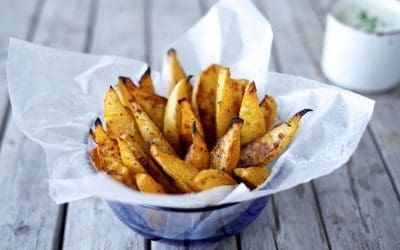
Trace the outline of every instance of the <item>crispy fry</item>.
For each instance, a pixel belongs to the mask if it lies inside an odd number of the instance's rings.
[[[148,174],[138,174],[135,176],[137,187],[138,185],[138,189],[143,192],[156,193],[165,193],[165,191],[162,185],[159,184],[153,177]]]
[[[136,159],[135,154],[131,150],[129,145],[126,141],[122,139],[118,139],[118,145],[122,161],[122,162],[129,170],[132,175],[140,173],[146,173],[146,171],[140,162]]]
[[[188,163],[183,161],[177,157],[169,154],[165,153],[154,144],[153,143],[150,150],[153,157],[163,169],[165,173],[169,175],[175,182],[175,183],[182,191],[187,192],[193,192],[198,191],[197,187],[193,181],[199,171],[197,168]]]
[[[181,111],[181,120],[180,133],[180,137],[182,140],[184,145],[187,146],[192,144],[193,143],[192,134],[192,129],[193,123],[196,123],[196,127],[197,133],[198,133],[202,136],[204,136],[204,134],[202,126],[199,120],[194,112],[193,113],[192,107],[189,101],[185,98],[184,98],[178,101]]]
[[[188,79],[181,79],[176,85],[172,91],[167,104],[165,112],[163,130],[164,134],[166,138],[171,144],[176,152],[180,153],[180,139],[179,134],[181,122],[181,110],[178,101],[183,98],[187,98],[187,90],[189,86]]]
[[[177,83],[182,79],[186,79],[186,75],[178,59],[176,51],[172,48],[168,50],[167,55],[167,61],[169,69],[169,78],[168,82],[169,86],[169,91],[171,92],[174,88]]]
[[[209,166],[209,162],[210,158],[209,151],[205,142],[202,135],[198,132],[197,128],[197,124],[195,121],[192,125],[192,144],[189,148],[187,153],[185,157],[185,161],[196,167],[199,170],[208,168]]]
[[[271,96],[266,95],[261,102],[259,106],[264,116],[265,126],[268,131],[272,126],[275,120],[276,115],[277,111],[277,105],[275,99]]]
[[[91,159],[93,163],[97,170],[101,171],[103,170],[102,167],[100,160],[100,158],[98,154],[97,147],[93,149],[89,152],[89,154]]]
[[[196,176],[194,180],[194,182],[199,190],[204,190],[223,185],[235,185],[237,184],[235,180],[229,175],[223,171],[216,169],[207,169],[199,172]]]
[[[236,117],[231,119],[227,133],[217,141],[217,143],[213,149],[210,154],[210,163],[211,163],[210,167],[216,169],[222,170],[231,175],[233,170],[237,165],[239,159],[240,151],[240,132],[243,121],[242,119]]]
[[[196,80],[193,88],[192,99],[192,104],[193,108],[198,115],[203,126],[204,131],[206,131],[205,136],[206,141],[209,145],[213,145],[215,141],[216,137],[215,119],[216,99],[216,93],[218,77],[219,72],[222,67],[216,64],[212,64],[200,73]]]
[[[139,89],[143,90],[150,93],[155,94],[154,88],[151,76],[151,70],[149,66],[142,76],[140,80],[139,81]]]
[[[242,146],[252,141],[265,133],[266,131],[265,123],[263,114],[259,106],[258,101],[256,89],[254,82],[250,82],[252,83],[248,84],[245,90],[240,109],[239,113],[239,117],[243,119],[244,123],[241,130],[241,138],[240,140]]]
[[[240,104],[242,96],[241,86],[237,84],[233,83],[230,77],[230,73],[229,68],[222,68],[219,73],[216,92],[216,133],[217,139],[224,135],[227,129],[230,120],[239,114]]]
[[[166,153],[175,155],[176,153],[172,147],[155,124],[150,118],[148,114],[144,111],[140,105],[133,101],[131,102],[133,114],[141,134],[144,139],[147,143],[152,143],[158,146],[162,151]]]
[[[236,176],[244,182],[251,188],[255,188],[259,185],[263,183],[269,175],[270,173],[269,169],[265,166],[254,166],[256,167],[239,168],[235,168],[234,171],[234,175]]]
[[[119,77],[118,85],[124,85],[134,99],[134,101],[138,103],[149,116],[158,127],[158,128],[162,130],[163,123],[165,110],[167,102],[166,98],[142,90],[135,85],[130,78],[124,77]]]
[[[313,110],[309,109],[304,109],[294,115],[291,119],[276,126],[271,130],[265,134],[261,137],[249,144],[243,147],[241,151],[240,156],[239,166],[246,166],[265,165],[278,155],[282,153],[289,144],[295,135],[298,128],[301,117],[308,112]]]

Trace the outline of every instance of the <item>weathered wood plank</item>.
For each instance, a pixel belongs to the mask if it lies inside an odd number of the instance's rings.
[[[340,248],[346,249],[350,247],[359,248],[391,248],[399,242],[392,236],[398,234],[398,220],[392,220],[399,217],[398,201],[392,202],[397,199],[386,172],[368,132],[361,140],[360,146],[347,167],[342,168],[328,176],[315,181],[316,191],[320,206],[321,212],[331,247],[335,249]],[[290,5],[289,18],[293,20],[296,33],[300,38],[291,41],[297,44],[301,44],[307,56],[302,56],[303,60],[296,63],[312,68],[307,72],[316,72],[310,76],[319,80],[326,81],[319,70],[319,66],[323,35],[322,27],[318,20],[309,1],[286,1],[286,6]],[[365,187],[374,187],[366,192]],[[383,201],[379,197],[389,197]],[[385,203],[390,205],[381,205]]]
[[[197,22],[205,10],[200,8],[200,4],[196,1],[177,0],[179,1],[150,1],[150,20],[151,34],[150,38],[151,40],[150,55],[151,65],[157,69],[160,69],[164,51],[167,45],[172,42],[187,31],[190,27]],[[237,249],[236,238],[234,237],[230,237],[215,244],[200,246],[188,247],[191,249]],[[151,245],[151,249],[184,249],[184,247],[169,246],[158,242],[153,241]]]
[[[1,194],[1,213],[7,215],[0,218],[1,231],[6,231],[0,234],[2,249],[12,248],[23,249],[42,249],[59,248],[61,231],[64,212],[63,206],[57,206],[48,195],[48,187],[45,181],[47,177],[45,160],[40,146],[27,140],[17,128],[12,120],[9,120],[0,158],[2,173],[0,180],[0,184],[3,188]],[[86,30],[87,15],[89,11],[89,0],[84,1],[68,1],[60,2],[50,1],[45,4],[35,32],[31,37],[36,42],[58,47],[79,50],[84,47],[85,38],[84,34]],[[68,35],[63,34],[67,28]]]
[[[145,239],[128,228],[115,216],[105,201],[98,199],[90,199],[68,204],[68,209],[64,239],[64,249],[145,249],[146,243]],[[144,30],[144,1],[137,1],[123,0],[113,1],[103,0],[98,3],[98,8],[97,17],[93,28],[94,30],[93,45],[89,45],[91,48],[89,52],[100,54],[112,54],[144,60],[145,55]]]
[[[31,39],[31,35],[36,23],[36,14],[41,6],[37,1],[31,1],[17,0],[15,1],[0,1],[0,10],[3,12],[0,16],[0,141],[1,143],[3,127],[6,123],[6,118],[9,105],[6,78],[6,62],[9,37],[15,37],[25,39]]]
[[[197,1],[177,0],[158,1],[150,0],[148,4],[150,8],[150,17],[151,31],[149,44],[151,45],[150,50],[150,64],[157,70],[161,69],[161,63],[168,45],[189,29],[201,16],[200,7]]]

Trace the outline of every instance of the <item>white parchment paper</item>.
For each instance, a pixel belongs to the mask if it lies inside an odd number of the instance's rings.
[[[121,75],[132,77],[136,82],[147,66],[145,62],[112,56],[97,56],[51,49],[16,39],[10,39],[8,58],[8,86],[13,115],[17,125],[25,135],[42,146],[45,152],[49,174],[50,195],[58,204],[93,196],[133,204],[143,204],[172,207],[198,207],[222,203],[248,200],[278,192],[327,174],[343,165],[353,153],[371,117],[374,105],[373,101],[357,94],[332,86],[299,77],[267,72],[273,35],[270,25],[249,0],[222,0],[207,13],[197,24],[170,46],[176,49],[187,73],[196,75],[209,64],[218,63],[231,67],[232,77],[255,79],[260,99],[266,94],[275,96],[278,104],[278,121],[285,120],[301,109],[310,108],[314,110],[302,119],[300,128],[294,140],[286,151],[270,166],[272,172],[267,181],[256,190],[250,191],[242,184],[236,187],[224,186],[193,194],[177,195],[163,195],[140,193],[125,187],[103,174],[95,172],[88,157],[88,152],[93,146],[89,140],[87,134],[95,119],[101,115],[103,95],[107,87],[116,83],[117,77]],[[165,73],[160,77],[154,70],[154,80],[161,79],[156,85],[156,91],[162,95],[166,95]]]

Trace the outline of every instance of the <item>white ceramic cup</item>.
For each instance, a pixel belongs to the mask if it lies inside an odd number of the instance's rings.
[[[389,0],[367,0],[359,1],[339,0],[333,5],[329,14],[327,15],[325,36],[321,66],[323,72],[328,79],[335,84],[352,90],[364,92],[378,92],[387,90],[396,86],[400,81],[400,30],[394,30],[386,32],[369,32],[363,31],[347,24],[338,18],[339,11],[356,6],[370,10],[383,9],[389,11],[400,19],[400,2]]]

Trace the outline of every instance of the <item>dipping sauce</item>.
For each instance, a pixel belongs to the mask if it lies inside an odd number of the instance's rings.
[[[382,0],[375,3],[372,1],[346,1],[346,4],[339,4],[335,5],[332,11],[335,17],[342,22],[355,28],[369,33],[385,33],[400,32],[400,16],[397,12],[392,9],[387,7],[379,4]]]

